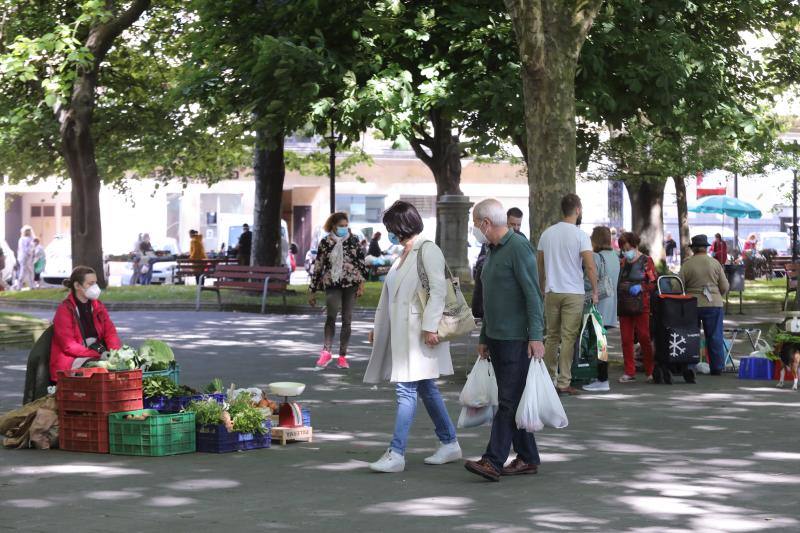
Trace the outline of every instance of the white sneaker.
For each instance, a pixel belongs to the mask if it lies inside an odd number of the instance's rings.
[[[369,467],[372,471],[386,473],[396,473],[404,471],[405,467],[405,460],[403,456],[390,449],[388,449],[384,455],[377,461],[369,464]]]
[[[610,392],[610,386],[608,381],[596,381],[582,387],[583,391],[596,392]]]
[[[462,459],[462,451],[458,442],[457,441],[449,444],[440,444],[440,445],[434,455],[424,459],[424,463],[430,465],[439,465],[448,463]]]

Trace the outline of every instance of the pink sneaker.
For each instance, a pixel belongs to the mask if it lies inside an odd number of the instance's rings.
[[[349,369],[350,367],[346,357],[344,356],[339,356],[337,360],[337,367],[340,369]]]
[[[319,368],[326,368],[332,360],[332,356],[330,352],[323,349],[320,354],[320,356],[315,364]]]

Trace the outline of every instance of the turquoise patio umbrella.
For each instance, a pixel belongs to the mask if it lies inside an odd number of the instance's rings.
[[[743,218],[760,219],[762,216],[762,212],[750,203],[741,200],[730,196],[723,195],[707,196],[687,210],[698,213],[720,214],[734,218]]]

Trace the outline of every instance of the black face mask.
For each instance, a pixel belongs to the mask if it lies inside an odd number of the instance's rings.
[[[517,234],[522,235],[522,232],[520,230],[516,229],[512,230]]]
[[[583,214],[579,215],[576,221],[576,225],[579,226],[581,226],[582,222],[582,215]]]

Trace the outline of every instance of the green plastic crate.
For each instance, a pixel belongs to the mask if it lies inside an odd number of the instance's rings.
[[[148,409],[109,414],[109,449],[111,454],[122,455],[151,456],[164,456],[196,452],[195,413],[159,414],[156,410]],[[138,416],[145,413],[149,415],[146,420],[125,420],[125,416],[132,415]]]
[[[168,370],[154,371],[147,371],[143,372],[143,379],[159,376],[163,376],[167,377],[172,380],[175,385],[179,385],[179,381],[180,365],[176,363],[173,363]]]

